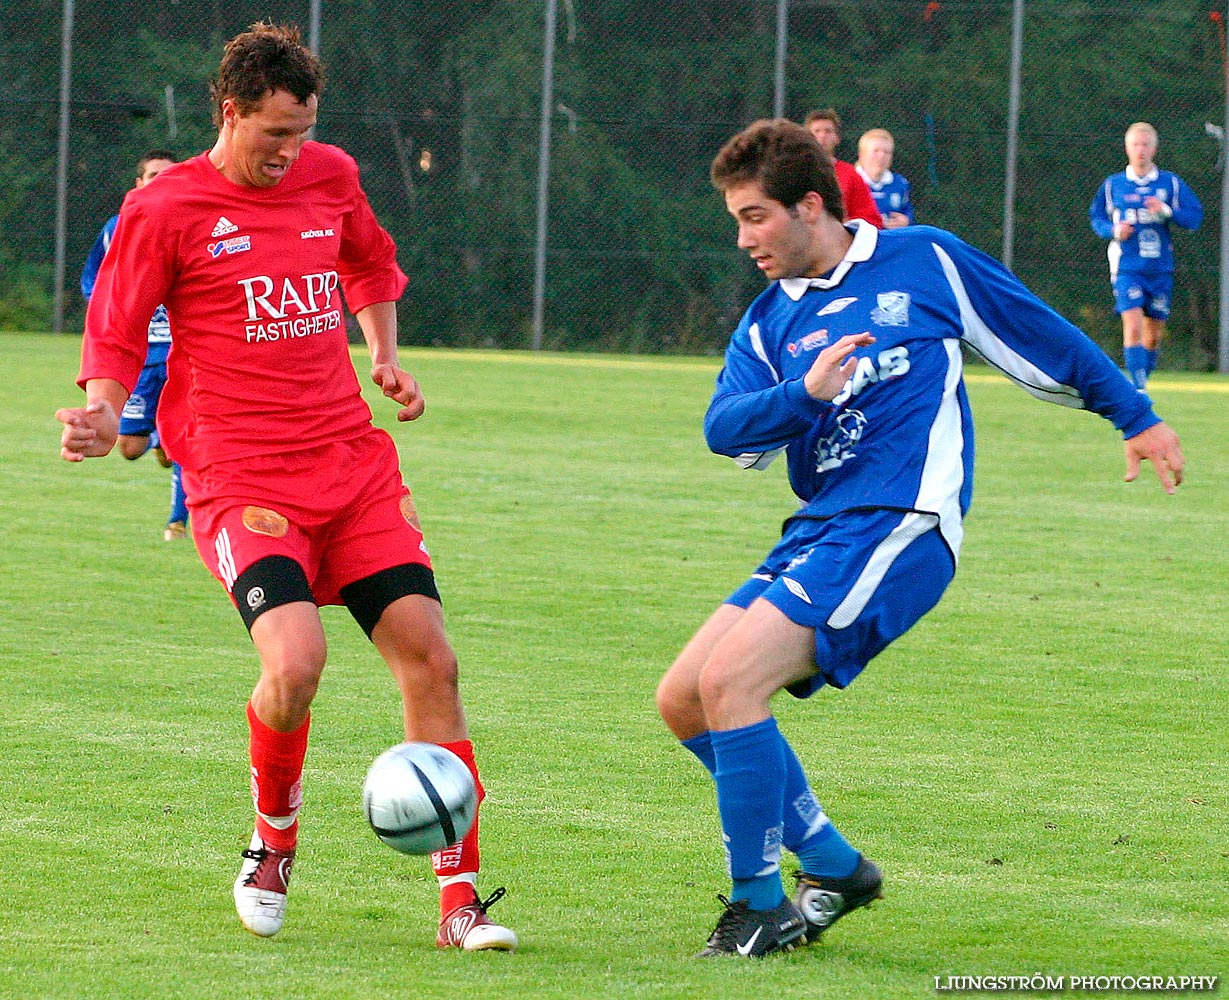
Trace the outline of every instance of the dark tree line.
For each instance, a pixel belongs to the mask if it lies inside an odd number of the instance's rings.
[[[777,0],[561,0],[556,52],[547,276],[546,345],[563,349],[702,352],[718,350],[761,280],[733,245],[731,224],[707,179],[707,165],[724,138],[772,109]],[[329,71],[317,138],[342,145],[358,159],[373,204],[397,240],[412,287],[401,309],[404,340],[420,344],[525,346],[529,343],[545,5],[527,0],[386,3],[322,2],[321,50]],[[1206,368],[1214,355],[1220,148],[1203,127],[1223,118],[1224,36],[1207,3],[1034,3],[1027,5],[1014,266],[1033,288],[1110,347],[1116,338],[1102,245],[1087,227],[1086,208],[1101,177],[1123,166],[1122,133],[1132,120],[1151,120],[1162,133],[1159,163],[1184,175],[1210,210],[1202,232],[1180,237],[1171,359]],[[1010,0],[852,3],[846,0],[794,0],[790,7],[786,113],[800,119],[811,107],[835,105],[845,119],[844,158],[854,159],[857,135],[868,127],[888,127],[897,138],[896,166],[913,181],[919,220],[950,228],[993,255],[1002,249]],[[213,141],[205,83],[227,38],[261,16],[307,26],[308,3],[224,4],[214,0],[172,0],[158,5],[77,2],[69,163],[69,290],[90,241],[130,184],[134,161],[147,147],[168,145],[186,157]],[[0,263],[0,328],[45,328],[49,320],[53,255],[61,3],[9,0],[0,13]],[[73,295],[70,323],[80,326],[81,308]]]

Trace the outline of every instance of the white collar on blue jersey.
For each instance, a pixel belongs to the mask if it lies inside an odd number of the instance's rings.
[[[853,232],[854,238],[847,252],[843,258],[827,277],[799,277],[778,279],[783,291],[794,301],[799,301],[809,288],[830,289],[838,285],[855,263],[864,262],[870,258],[877,244],[879,230],[871,223],[861,219],[853,219],[845,227]]]
[[[1139,184],[1140,183],[1155,182],[1159,176],[1159,169],[1154,165],[1147,175],[1140,176],[1135,173],[1131,166],[1128,165],[1125,170],[1125,175],[1129,181]]]
[[[885,170],[878,181],[874,181],[869,175],[859,164],[855,164],[855,170],[869,186],[880,187],[892,183],[894,176],[893,172],[889,170]]]

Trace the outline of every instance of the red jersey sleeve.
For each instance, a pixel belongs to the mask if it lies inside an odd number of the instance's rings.
[[[847,162],[838,160],[834,162],[838,182],[844,198],[846,220],[863,219],[872,223],[879,229],[883,229],[883,221],[868,187],[863,179],[858,175],[855,167]]]
[[[347,213],[339,247],[338,272],[347,307],[353,315],[372,304],[398,300],[409,280],[397,264],[395,242],[379,223],[359,182],[357,165],[346,156],[352,175],[354,195],[351,210]]]

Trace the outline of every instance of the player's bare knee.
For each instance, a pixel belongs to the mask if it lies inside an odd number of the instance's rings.
[[[273,719],[267,721],[271,724],[278,720],[298,720],[305,716],[317,692],[321,671],[304,663],[268,665],[262,659],[262,671],[260,683],[262,704],[269,706]]]
[[[459,688],[459,669],[457,657],[449,644],[443,641],[415,651],[410,655],[389,657],[389,665],[396,676],[401,687],[421,697],[425,696],[440,700],[455,696]]]
[[[118,450],[124,459],[133,460],[140,458],[148,448],[148,438],[122,435],[117,440]]]
[[[721,720],[752,705],[766,704],[772,693],[767,684],[744,664],[724,658],[716,657],[710,659],[699,675],[697,689],[699,699],[704,715],[714,727],[723,728]]]
[[[686,738],[704,729],[703,712],[698,691],[694,683],[684,681],[676,671],[668,671],[659,683],[656,693],[656,703],[658,712],[669,729],[681,738]]]
[[[658,684],[655,695],[656,705],[659,714],[668,725],[676,710],[676,704],[678,696],[675,686],[669,673],[667,673]]]
[[[327,645],[317,620],[314,628],[303,628],[302,623],[293,621],[286,615],[278,615],[276,610],[258,620],[253,630],[253,636],[260,658],[262,691],[283,713],[291,714],[306,709],[314,697],[326,662]]]
[[[698,676],[697,691],[701,705],[710,710],[719,707],[723,700],[735,697],[736,675],[733,671],[727,670],[721,661],[708,663]]]

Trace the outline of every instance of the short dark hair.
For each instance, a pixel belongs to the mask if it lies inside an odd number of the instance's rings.
[[[813,110],[807,114],[803,122],[804,126],[809,127],[812,122],[819,120],[824,120],[832,122],[837,132],[840,133],[842,129],[842,122],[840,116],[836,110],[831,107]]]
[[[149,162],[155,160],[167,160],[173,162],[177,162],[178,158],[174,152],[164,148],[154,148],[145,152],[137,162],[136,169],[136,175],[138,179],[142,177],[146,167]]]
[[[831,158],[805,128],[787,119],[762,119],[753,123],[728,141],[713,160],[710,175],[713,185],[722,192],[746,182],[758,182],[769,197],[792,209],[811,191],[817,192],[823,200],[826,210],[838,220],[844,221],[844,203]]]
[[[285,89],[303,104],[311,95],[320,95],[324,85],[323,63],[303,44],[298,27],[258,22],[247,31],[236,36],[227,43],[217,72],[209,82],[214,124],[220,128],[222,124],[222,102],[228,98],[233,99],[240,114],[250,114],[272,91]]]

